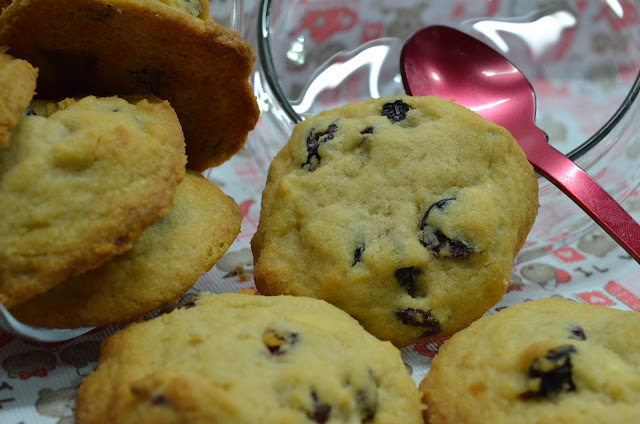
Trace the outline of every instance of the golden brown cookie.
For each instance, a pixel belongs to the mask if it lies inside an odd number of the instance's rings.
[[[35,115],[22,117],[12,132],[9,146],[0,150],[0,291],[0,302],[10,308],[48,289],[72,276],[93,268],[113,256],[127,251],[143,230],[168,213],[175,187],[183,180],[185,160],[183,136],[175,113],[167,102],[142,100],[132,104],[122,99],[88,97],[78,101],[68,100],[60,103],[60,109],[47,118]]]
[[[224,162],[242,147],[248,133],[256,125],[259,111],[248,80],[255,57],[250,46],[239,35],[209,19],[199,19],[179,9],[155,0],[32,0],[14,2],[0,17],[0,42],[9,45],[11,55],[28,60],[39,69],[38,93],[40,97],[53,99],[91,94],[96,95],[132,95],[148,93],[169,101],[178,114],[185,136],[189,168],[200,170]]]
[[[17,59],[5,53],[7,46],[0,46],[0,147],[8,146],[10,134],[20,117],[26,109],[35,93],[37,70],[27,62],[23,60]]]
[[[21,321],[32,325],[54,328],[69,328],[106,325],[125,321],[175,301],[192,286],[201,274],[209,270],[228,248],[239,233],[242,216],[236,203],[212,183],[195,171],[188,171],[183,182],[177,188],[169,214],[144,231],[129,251],[113,258],[95,269],[70,279],[14,308],[10,312]]]
[[[208,423],[241,424],[325,423],[422,424],[420,401],[416,385],[408,374],[397,349],[369,334],[343,311],[317,299],[285,296],[271,297],[227,293],[216,295],[201,295],[190,309],[179,309],[146,322],[133,324],[115,334],[103,343],[97,369],[87,377],[79,389],[75,411],[78,424],[116,423],[121,424],[156,423]]]
[[[209,4],[209,0],[157,0],[169,6],[182,11],[192,16],[197,17],[201,19],[210,19]]]
[[[255,284],[263,295],[289,294],[322,298],[352,314],[371,333],[400,347],[425,339],[450,335],[481,316],[504,296],[510,278],[513,260],[522,246],[536,216],[538,205],[537,178],[522,149],[507,131],[463,107],[439,98],[399,96],[366,100],[323,112],[298,124],[289,141],[272,162],[262,200],[259,228],[252,240]]]
[[[578,303],[563,299],[548,298],[517,304],[490,316],[482,318],[446,341],[432,363],[430,371],[420,385],[427,407],[426,422],[432,424],[476,424],[605,423],[618,424],[637,423],[640,417],[640,313]]]

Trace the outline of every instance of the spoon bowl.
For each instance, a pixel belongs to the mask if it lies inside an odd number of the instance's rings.
[[[500,54],[484,43],[456,29],[444,26],[431,26],[417,32],[404,44],[400,60],[403,83],[408,94],[421,96],[432,95],[451,100],[506,128],[518,142],[536,171],[547,179],[573,200],[579,206],[640,264],[640,225],[603,189],[577,165],[550,145],[546,133],[534,125],[536,102],[534,91],[528,80],[516,67]]]

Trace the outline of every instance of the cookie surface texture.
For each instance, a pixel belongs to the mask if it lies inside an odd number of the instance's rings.
[[[202,19],[210,19],[209,10],[209,0],[157,0],[169,6],[182,11],[192,16],[201,18]]]
[[[564,299],[551,298],[517,304],[490,316],[482,318],[444,343],[420,386],[427,404],[427,423],[497,423],[637,423],[640,415],[640,313],[583,304]]]
[[[21,322],[43,327],[66,328],[97,326],[123,322],[175,301],[193,285],[203,272],[208,271],[225,252],[239,233],[242,216],[236,203],[211,182],[194,171],[188,171],[183,182],[177,188],[169,214],[144,231],[130,250],[109,260],[97,268],[66,281],[9,311]]]
[[[75,411],[78,424],[113,422],[124,424],[145,422],[162,423],[188,422],[193,423],[422,423],[422,409],[416,385],[408,374],[398,351],[389,343],[375,339],[345,313],[321,300],[288,296],[270,297],[226,293],[218,295],[201,295],[192,308],[180,309],[146,322],[131,325],[103,342],[97,369],[85,379],[79,391]]]
[[[0,17],[0,42],[8,45],[10,54],[29,61],[39,69],[38,96],[47,99],[92,95],[111,96],[150,94],[169,102],[178,115],[185,135],[189,168],[200,171],[225,161],[244,145],[248,132],[256,125],[259,109],[248,80],[255,57],[251,48],[239,35],[212,20],[193,16],[186,12],[200,3],[192,0],[180,8],[174,0],[31,0],[12,3]],[[40,28],[35,33],[31,28]]]
[[[522,150],[508,132],[460,106],[438,98],[400,97],[369,100],[322,113],[297,125],[289,141],[272,162],[263,196],[259,228],[252,241],[256,286],[262,294],[290,294],[322,298],[352,314],[369,332],[402,348],[420,339],[449,335],[477,319],[505,294],[514,257],[521,247],[536,216],[538,204],[536,177]]]
[[[35,92],[37,74],[37,70],[30,64],[23,60],[17,59],[5,53],[6,47],[0,46],[0,148],[8,145],[11,132],[28,106]]]
[[[184,178],[185,157],[183,136],[175,113],[167,102],[142,100],[132,105],[123,99],[88,97],[76,102],[72,100],[59,103],[61,109],[46,118],[41,116],[24,116],[12,132],[9,146],[0,150],[0,291],[0,301],[8,308],[23,302],[72,276],[96,267],[114,255],[126,252],[143,230],[168,213],[175,188]]]

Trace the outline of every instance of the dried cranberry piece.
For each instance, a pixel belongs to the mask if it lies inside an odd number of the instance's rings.
[[[539,398],[549,399],[554,398],[563,393],[575,391],[575,385],[572,379],[572,371],[571,354],[578,353],[574,345],[564,345],[549,350],[544,356],[536,359],[531,363],[528,376],[532,379],[540,379],[539,387],[536,391],[530,390],[520,395],[521,399],[525,400]]]
[[[412,308],[406,308],[408,309],[394,311],[396,315],[403,324],[412,326],[425,328],[426,330],[422,335],[422,337],[429,337],[438,334],[441,330],[440,323],[432,316],[431,312]]]
[[[384,104],[381,111],[381,115],[386,117],[393,123],[402,121],[406,119],[406,116],[411,107],[405,103],[401,100],[397,100],[392,103],[388,103]]]
[[[365,245],[362,243],[358,243],[354,251],[354,261],[352,265],[353,266],[354,266],[359,262],[361,261],[362,255],[365,249]]]
[[[314,132],[314,129],[311,130],[306,140],[306,146],[308,154],[307,161],[302,167],[310,171],[315,170],[320,164],[321,157],[318,152],[319,147],[321,143],[324,143],[334,138],[334,135],[337,131],[337,125],[333,123],[329,125],[326,131],[320,132]]]
[[[363,390],[356,393],[356,402],[359,410],[359,414],[361,418],[361,423],[367,423],[372,421],[375,417],[377,410],[377,397],[372,397]]]
[[[431,211],[435,208],[440,210],[444,209],[447,203],[457,199],[454,197],[438,200],[428,208],[422,219],[421,226],[421,232],[420,241],[422,245],[432,252],[438,258],[468,258],[474,251],[473,246],[465,241],[448,238],[442,231],[428,224],[428,218]]]
[[[154,395],[152,395],[150,399],[150,402],[152,406],[156,406],[165,404],[167,401],[167,400],[164,395],[156,394]]]
[[[575,325],[577,326],[572,327],[571,330],[571,335],[568,337],[570,338],[583,341],[587,339],[587,336],[584,330],[581,326]]]
[[[432,234],[435,238],[435,242],[431,240],[426,241],[422,240],[422,244],[435,254],[436,257],[441,258],[468,258],[473,252],[473,248],[464,242],[446,237],[441,231],[437,230]]]
[[[315,391],[311,391],[311,396],[313,404],[313,409],[311,412],[307,412],[307,416],[313,421],[320,424],[326,423],[329,419],[331,412],[331,406],[327,404],[320,403],[317,395]]]
[[[361,135],[370,134],[374,133],[373,132],[373,128],[374,127],[371,126],[367,127],[361,131],[360,132]]]
[[[263,342],[269,351],[274,356],[280,356],[288,352],[299,340],[299,334],[292,332],[281,332],[268,327],[263,334]]]
[[[414,267],[408,267],[406,268],[402,268],[395,271],[394,275],[396,279],[399,283],[407,292],[411,297],[416,297],[416,279],[421,274],[420,270]]]
[[[115,241],[116,246],[120,247],[124,246],[129,243],[130,239],[129,239],[128,235],[122,235],[117,237],[116,242]]]

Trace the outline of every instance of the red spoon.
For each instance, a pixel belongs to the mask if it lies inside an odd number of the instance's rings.
[[[506,128],[519,143],[535,170],[564,192],[629,253],[640,264],[640,226],[615,200],[578,166],[548,143],[546,133],[534,125],[536,101],[532,86],[523,74],[503,56],[482,42],[458,30],[442,26],[430,26],[416,33],[405,43],[401,56],[401,71],[405,89],[411,95],[431,95],[454,100],[459,104],[467,107],[484,117]]]

